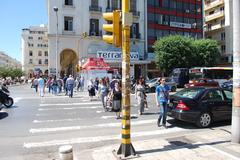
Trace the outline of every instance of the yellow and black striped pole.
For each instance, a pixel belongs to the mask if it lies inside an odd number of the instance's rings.
[[[130,113],[130,34],[129,13],[129,0],[122,0],[122,36],[123,34],[122,43],[122,52],[123,56],[122,63],[122,129],[121,133],[122,135],[121,144],[119,149],[117,153],[118,155],[122,155],[125,157],[131,156],[132,155],[136,155],[135,150],[131,142],[130,129],[130,118],[131,120]]]

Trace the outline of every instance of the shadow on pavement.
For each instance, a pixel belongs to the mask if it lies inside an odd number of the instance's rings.
[[[6,112],[0,112],[0,120],[5,118],[8,117],[8,113]]]
[[[174,150],[181,149],[185,148],[190,149],[198,148],[202,146],[209,145],[214,145],[226,143],[231,142],[229,141],[222,141],[207,143],[197,144],[193,144],[180,141],[169,141],[170,145],[164,146],[162,147],[164,148],[154,149],[138,151],[137,154],[141,155],[140,156],[144,154],[154,153],[159,152],[169,151]]]
[[[143,115],[159,115],[159,112],[144,112]]]

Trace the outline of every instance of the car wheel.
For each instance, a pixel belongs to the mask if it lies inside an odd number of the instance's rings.
[[[209,127],[212,121],[212,117],[210,113],[206,112],[202,113],[201,113],[198,119],[196,124],[197,124],[198,127],[204,128]]]
[[[176,92],[176,87],[174,86],[171,87],[171,92]]]

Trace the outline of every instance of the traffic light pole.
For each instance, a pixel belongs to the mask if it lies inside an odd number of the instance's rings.
[[[122,110],[122,132],[121,130],[122,135],[121,144],[119,149],[117,152],[118,155],[122,155],[126,157],[133,155],[133,156],[136,155],[135,150],[131,142],[130,129],[130,121],[131,117],[130,112],[130,25],[126,23],[127,19],[128,19],[127,15],[129,12],[129,0],[122,0],[122,23],[123,21],[122,32],[123,37],[122,40],[122,52],[123,56],[122,63]]]
[[[233,44],[233,55],[234,59],[233,64],[233,99],[232,118],[232,142],[236,143],[240,143],[240,97],[239,99],[240,95],[240,48],[239,44],[240,40],[240,22],[239,18],[240,14],[240,1],[238,0],[233,0]]]

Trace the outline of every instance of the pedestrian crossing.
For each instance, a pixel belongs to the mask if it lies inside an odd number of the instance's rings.
[[[36,113],[34,118],[32,121],[32,126],[29,130],[29,136],[30,138],[23,143],[23,147],[26,149],[43,148],[69,144],[76,145],[95,143],[102,143],[105,141],[113,141],[120,140],[121,136],[120,134],[121,128],[121,120],[116,119],[115,113],[105,112],[100,101],[94,101],[90,102],[87,96],[80,99],[71,99],[67,97],[61,97],[58,102],[54,96],[51,100],[49,97],[41,99],[40,103],[36,109]],[[176,127],[165,130],[161,128],[160,130],[156,125],[157,115],[155,115],[156,111],[154,111],[152,116],[147,117],[141,116],[140,118],[137,114],[137,109],[133,104],[131,117],[133,117],[131,124],[133,130],[131,134],[132,138],[140,138],[146,136],[156,136],[169,133],[181,132],[187,130],[180,128]]]

